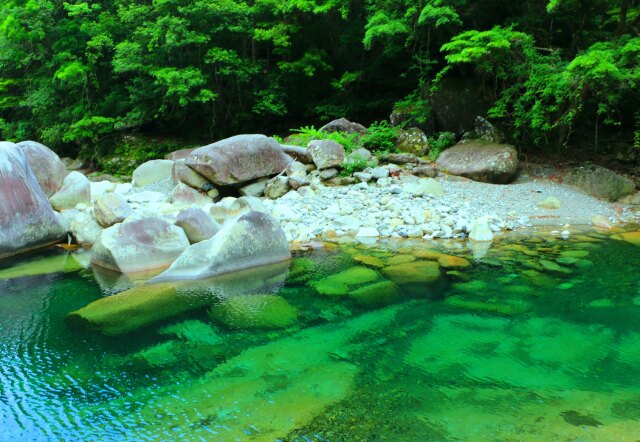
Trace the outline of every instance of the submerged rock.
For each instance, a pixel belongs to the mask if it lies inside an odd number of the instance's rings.
[[[104,230],[92,248],[91,263],[107,269],[124,273],[144,272],[161,270],[167,267],[189,247],[189,242],[183,230],[157,217],[148,217],[117,224]]]
[[[441,275],[439,263],[428,261],[415,261],[407,263],[389,266],[382,269],[382,273],[392,281],[400,285],[412,283],[432,283],[438,280]]]
[[[57,210],[66,210],[75,208],[78,203],[85,203],[89,204],[91,201],[91,185],[89,180],[81,173],[73,170],[70,174],[65,177],[62,188],[49,198],[51,205]]]
[[[311,282],[309,285],[315,289],[319,293],[325,295],[340,296],[347,295],[350,291],[358,286],[376,281],[380,279],[380,275],[375,271],[369,268],[361,266],[355,266],[334,275],[329,276],[320,280]]]
[[[165,319],[212,304],[224,298],[252,293],[268,293],[275,292],[281,288],[285,281],[288,263],[281,263],[270,266],[265,266],[205,280],[158,284],[147,284],[129,289],[117,294],[100,299],[68,315],[70,322],[93,329],[107,335],[119,335],[128,333]]]
[[[283,298],[279,296],[270,294],[268,295],[244,295],[232,296],[223,300],[221,304],[213,306],[210,311],[209,316],[214,320],[233,328],[246,329],[273,329],[289,327],[297,322],[298,314],[297,310]]]
[[[190,246],[167,270],[153,280],[160,281],[201,278],[283,261],[288,261],[291,257],[289,246],[286,236],[279,223],[271,216],[261,212],[252,211],[227,222],[214,237]]]
[[[179,429],[184,439],[210,438],[211,434],[202,424],[204,418],[215,415],[216,440],[250,440],[271,441],[284,438],[292,431],[309,423],[328,407],[345,399],[351,393],[358,370],[357,366],[335,358],[336,348],[345,353],[373,344],[382,331],[392,325],[401,308],[389,307],[345,322],[307,329],[287,338],[276,340],[261,346],[250,348],[221,364],[194,383],[181,383],[156,390],[134,417],[149,425],[133,425],[130,436],[139,440],[145,434],[158,434],[168,426]],[[175,416],[181,416],[177,422]]]
[[[24,153],[28,163],[46,196],[50,197],[62,188],[63,182],[68,173],[64,164],[56,153],[44,145],[33,141],[24,141],[16,144]]]
[[[247,182],[251,180],[276,174],[282,172],[293,159],[284,153],[277,141],[262,135],[238,135],[194,150],[185,160],[185,164],[190,167],[216,185],[227,185]]]
[[[0,258],[12,255],[57,242],[64,237],[66,233],[64,228],[54,212],[30,167],[22,150],[10,142],[0,142]]]
[[[21,278],[21,277],[73,272],[86,267],[75,259],[73,254],[57,254],[53,256],[42,257],[18,264],[4,269],[0,269],[0,280],[7,279]]]

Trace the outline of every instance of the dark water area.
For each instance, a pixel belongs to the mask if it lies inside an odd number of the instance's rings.
[[[401,241],[372,244],[328,244],[323,249],[297,252],[289,265],[222,279],[125,290],[135,283],[115,275],[96,273],[86,265],[87,256],[54,251],[0,263],[0,440],[43,440],[388,441],[640,441],[640,247],[637,233],[608,234],[586,231],[563,241],[541,230],[498,240],[488,250],[453,241],[432,243]]]

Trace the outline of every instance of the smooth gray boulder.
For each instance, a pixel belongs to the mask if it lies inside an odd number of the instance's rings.
[[[125,273],[135,273],[156,271],[165,269],[189,247],[189,241],[185,233],[181,228],[156,217],[148,217],[124,222],[105,229],[92,247],[91,263],[110,270]]]
[[[134,171],[132,175],[132,184],[137,187],[142,187],[172,178],[172,170],[174,161],[170,160],[152,160],[142,164],[137,168]]]
[[[252,211],[237,218],[223,226],[213,238],[190,246],[166,271],[151,280],[153,282],[203,278],[274,263],[285,261],[291,258],[290,248],[285,233],[277,220],[271,216],[261,212]]]
[[[57,242],[66,236],[66,230],[54,212],[34,173],[29,166],[26,156],[22,150],[13,143],[5,142],[0,142],[0,258],[9,256]]]
[[[367,129],[362,125],[358,123],[349,121],[345,118],[341,118],[332,121],[320,128],[320,131],[327,133],[340,132],[346,133],[350,134],[355,133],[363,134],[367,132]]]
[[[128,217],[134,213],[130,205],[122,195],[114,193],[107,193],[95,199],[94,206],[94,214],[97,221],[102,227],[109,227],[115,224],[123,222]]]
[[[212,183],[222,186],[246,182],[259,178],[270,176],[282,172],[293,159],[284,152],[276,140],[262,135],[237,135],[197,149],[190,154],[185,160],[185,164],[193,169]]]
[[[69,231],[79,245],[91,247],[100,236],[104,229],[90,213],[74,209],[62,212],[63,217],[69,220]]]
[[[75,208],[77,204],[82,203],[90,204],[91,200],[91,182],[81,173],[76,171],[72,171],[64,179],[62,188],[48,199],[55,210],[66,210]]]
[[[517,152],[513,146],[505,144],[497,144],[480,141],[471,141],[464,144],[460,143],[443,151],[437,159],[436,166],[438,170],[454,175],[462,176],[477,181],[498,184],[508,184],[516,177],[519,162]]]
[[[593,196],[610,201],[616,201],[622,197],[631,193],[635,190],[635,183],[630,179],[620,175],[611,170],[604,167],[592,164],[586,164],[570,171],[564,178],[564,183],[576,187]]]
[[[33,141],[25,141],[15,144],[21,149],[25,155],[28,163],[46,196],[50,197],[62,188],[64,179],[68,173],[65,165],[56,153],[46,146],[40,143]]]
[[[283,144],[282,143],[281,147],[284,152],[295,160],[305,164],[312,164],[313,160],[307,148],[299,146]]]
[[[311,155],[314,163],[318,169],[324,169],[341,166],[345,159],[345,151],[343,146],[335,141],[327,140],[313,140],[308,143],[307,147]]]
[[[183,229],[190,243],[193,244],[209,239],[215,235],[220,229],[220,225],[214,220],[212,216],[199,208],[193,207],[182,210],[178,215],[175,224]]]

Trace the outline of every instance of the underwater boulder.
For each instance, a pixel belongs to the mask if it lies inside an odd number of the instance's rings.
[[[152,280],[156,282],[174,280],[203,278],[274,263],[288,261],[291,257],[290,247],[285,234],[279,223],[271,216],[261,212],[251,211],[228,222],[210,239],[192,245],[182,253],[168,269]]]
[[[375,282],[380,279],[380,275],[375,271],[367,267],[361,266],[355,266],[348,269],[316,281],[312,281],[309,285],[315,289],[319,294],[334,296],[342,296],[346,295],[352,290],[364,284]]]
[[[91,263],[110,270],[126,273],[144,272],[165,269],[189,247],[189,240],[181,228],[171,224],[164,220],[156,217],[148,217],[117,224],[104,230],[93,246]]]
[[[297,309],[290,304],[283,298],[279,296],[270,294],[268,295],[244,295],[232,296],[223,300],[220,304],[213,306],[210,311],[209,316],[215,321],[233,328],[244,329],[275,329],[288,327],[296,323],[298,318],[298,314]]]
[[[441,275],[439,263],[428,261],[416,261],[407,263],[389,266],[382,269],[384,275],[397,284],[422,283],[432,283],[437,281]]]
[[[392,304],[400,298],[401,294],[399,287],[392,282],[384,280],[376,283],[363,286],[349,293],[349,297],[353,299],[360,304],[369,307],[378,307]]]
[[[62,239],[67,233],[52,208],[36,177],[32,171],[22,150],[12,143],[0,141],[0,258],[17,254],[29,250],[55,243]]]
[[[80,309],[69,314],[68,319],[70,323],[87,327],[108,335],[120,335],[135,331],[141,328],[165,319],[180,315],[193,310],[212,305],[222,299],[254,293],[274,293],[283,287],[289,262],[284,262],[273,265],[256,268],[196,281],[183,281],[172,283],[146,284],[131,288],[120,293],[97,300]],[[183,332],[175,330],[176,335]]]

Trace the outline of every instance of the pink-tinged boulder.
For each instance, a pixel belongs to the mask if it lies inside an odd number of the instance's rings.
[[[54,212],[29,165],[26,157],[22,150],[13,143],[5,142],[0,142],[0,258],[9,256],[57,242],[66,236],[66,232],[60,221]]]
[[[286,261],[291,258],[290,248],[285,233],[277,220],[271,216],[262,212],[252,211],[238,217],[224,225],[217,234],[210,239],[191,245],[166,271],[154,278],[152,282],[201,278],[218,275],[254,267]]]
[[[104,230],[93,246],[91,260],[92,264],[111,270],[124,273],[135,273],[160,271],[166,268],[190,246],[187,236],[181,228],[156,217],[148,217],[117,224]]]
[[[237,135],[197,149],[186,158],[185,164],[190,167],[216,185],[228,185],[246,182],[258,178],[274,175],[282,172],[293,159],[289,155],[285,154],[276,140],[262,135]]]
[[[85,203],[89,204],[91,201],[91,185],[89,180],[81,173],[76,171],[72,171],[64,179],[62,188],[48,199],[55,210],[66,210],[75,208],[78,203]]]
[[[200,206],[202,206],[213,202],[212,198],[182,183],[178,183],[173,190],[171,196],[171,202],[177,206],[189,206],[193,204]]]
[[[64,178],[68,173],[64,164],[56,153],[44,145],[33,141],[24,141],[16,144],[22,150],[26,157],[28,163],[46,196],[49,197],[62,188]]]
[[[183,229],[191,244],[194,244],[211,238],[220,230],[220,226],[213,218],[210,214],[199,208],[195,207],[191,207],[183,210],[178,215],[175,224]]]
[[[169,153],[166,157],[166,159],[174,161],[179,161],[183,160],[191,154],[196,148],[184,148],[186,149],[182,149]]]
[[[204,177],[188,166],[183,162],[175,162],[172,169],[172,178],[175,183],[183,183],[195,189],[208,191],[215,187],[207,180]]]
[[[97,221],[102,227],[109,227],[115,224],[123,222],[128,217],[134,213],[130,205],[122,195],[114,193],[107,193],[95,199],[94,206],[94,214]]]

